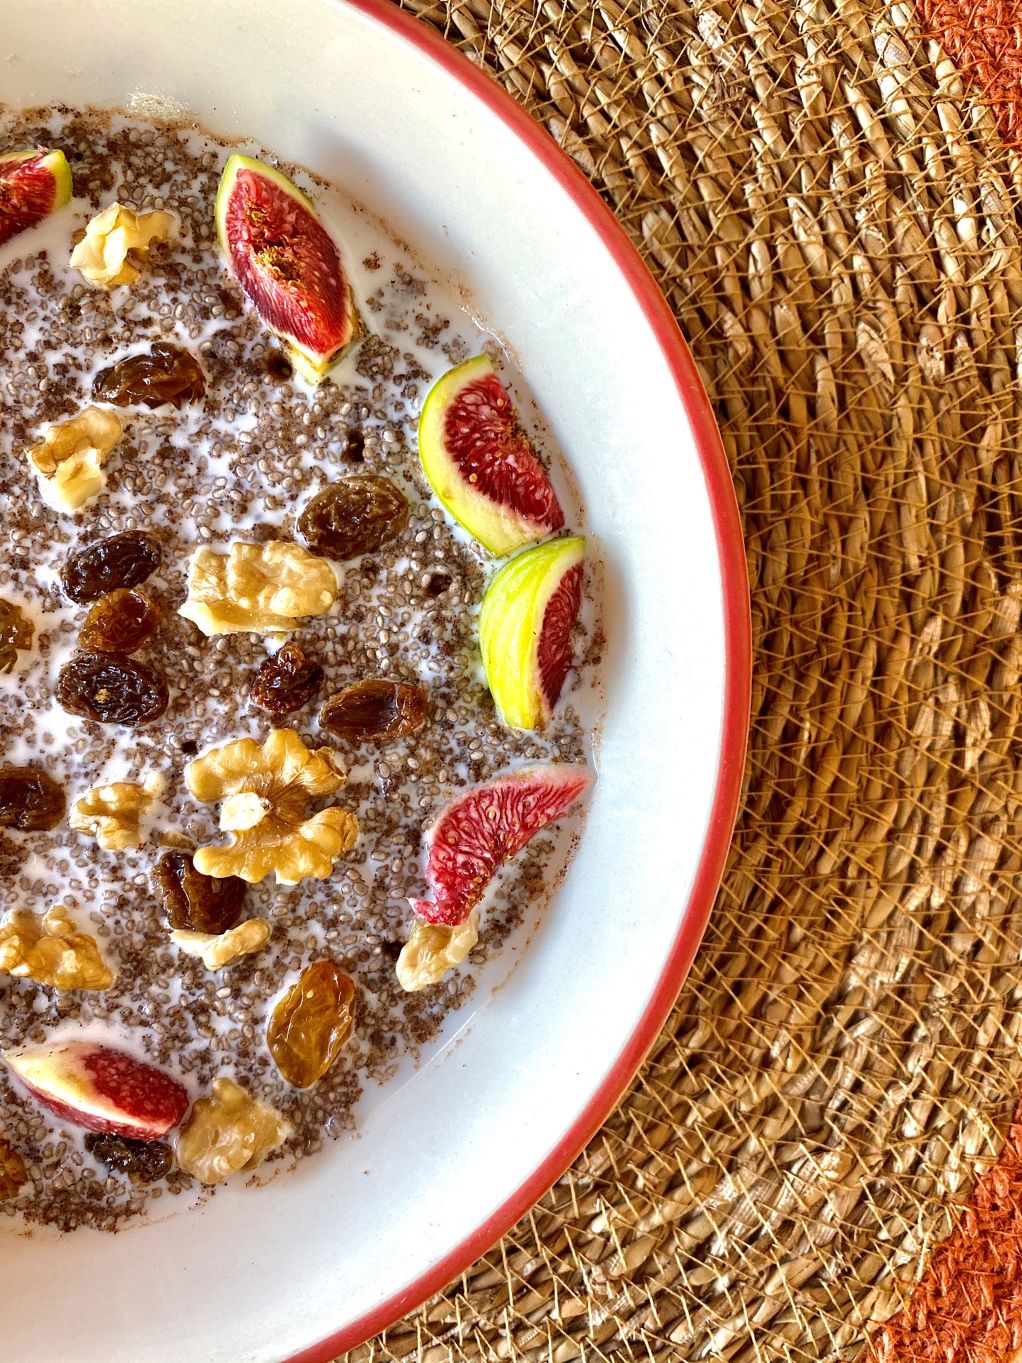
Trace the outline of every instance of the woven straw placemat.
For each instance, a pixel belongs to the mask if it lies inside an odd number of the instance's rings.
[[[907,2],[884,7],[853,0],[553,0],[431,4],[405,0],[525,102],[614,207],[671,300],[718,413],[743,512],[752,586],[755,662],[747,793],[719,900],[692,974],[656,1047],[620,1107],[566,1176],[502,1244],[428,1305],[349,1357],[358,1360],[602,1359],[853,1360],[875,1324],[897,1309],[982,1168],[995,1158],[1022,1086],[1021,917],[1014,904],[1021,863],[1022,504],[1019,455],[1022,276],[1018,168],[997,127],[1011,127],[1011,79],[994,91],[1000,112],[974,96],[989,79],[954,63]],[[1004,41],[1018,45],[1017,19],[1007,13]]]

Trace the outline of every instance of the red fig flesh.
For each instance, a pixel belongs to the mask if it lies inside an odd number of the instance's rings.
[[[39,148],[10,152],[0,155],[0,245],[42,220],[70,200],[72,192],[71,174],[63,152]]]
[[[524,768],[467,790],[446,807],[427,835],[429,848],[426,875],[436,899],[410,899],[416,914],[428,922],[453,926],[463,922],[480,901],[486,887],[498,867],[518,854],[541,829],[562,817],[576,803],[588,784],[589,774],[586,768],[569,765],[550,765]]]
[[[460,364],[437,380],[427,395],[418,426],[419,455],[428,480],[446,509],[492,554],[501,556],[541,539],[564,526],[564,514],[549,479],[521,425],[509,395],[485,353]]]
[[[221,179],[216,202],[217,236],[233,273],[264,323],[285,342],[297,369],[309,382],[318,383],[364,331],[336,244],[324,226],[312,201],[278,170],[256,159],[235,154],[229,158]]]
[[[78,1039],[5,1054],[4,1061],[39,1103],[59,1118],[80,1127],[142,1140],[160,1139],[183,1118],[190,1101],[187,1090],[170,1075],[124,1051],[101,1043]]]

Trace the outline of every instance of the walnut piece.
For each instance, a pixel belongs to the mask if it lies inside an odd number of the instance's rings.
[[[213,1082],[211,1098],[200,1099],[195,1102],[188,1120],[177,1137],[176,1154],[179,1167],[206,1184],[215,1184],[243,1170],[252,1170],[291,1134],[292,1128],[283,1116],[270,1107],[254,1099],[232,1079],[223,1076]]]
[[[75,512],[96,498],[106,485],[102,466],[121,436],[122,426],[117,416],[110,411],[90,405],[73,418],[47,426],[42,441],[28,450],[27,457],[36,472],[41,493],[47,504],[57,511]]]
[[[113,982],[113,973],[102,959],[95,938],[78,931],[68,916],[66,907],[58,904],[52,907],[41,916],[24,909],[14,910],[0,927],[0,973],[9,973],[12,977],[33,979],[39,983],[61,989],[105,990]]]
[[[109,850],[122,850],[140,846],[144,839],[141,825],[143,817],[157,801],[166,784],[160,776],[152,775],[142,784],[119,782],[91,788],[73,804],[69,818],[70,828],[94,835],[102,848]]]
[[[4,1137],[0,1134],[0,1201],[14,1197],[17,1193],[28,1181],[26,1167],[21,1157]]]
[[[346,780],[343,769],[330,749],[309,750],[294,729],[274,729],[261,747],[254,739],[235,740],[211,750],[192,761],[184,770],[188,789],[195,798],[206,803],[222,801],[220,828],[232,835],[229,844],[197,849],[192,862],[201,873],[218,878],[234,875],[255,884],[274,871],[279,884],[294,884],[306,877],[321,879],[331,875],[336,859],[351,848],[358,834],[358,820],[348,811],[334,805],[306,818],[308,800],[334,794]]]
[[[195,843],[193,839],[183,832],[174,828],[168,828],[161,832],[158,839],[160,847],[189,852],[194,851]]]
[[[208,969],[212,971],[218,970],[244,955],[258,951],[266,944],[272,932],[268,920],[254,917],[221,934],[211,934],[180,929],[170,932],[171,940],[187,954],[201,958]]]
[[[225,556],[205,546],[195,551],[189,565],[188,596],[179,614],[192,621],[208,636],[245,632],[272,634],[293,631],[299,618],[323,614],[332,607],[338,592],[337,576],[327,561],[312,554],[292,541],[272,541],[262,544],[234,542]]]
[[[402,949],[396,964],[397,979],[406,992],[419,991],[439,981],[449,970],[462,962],[468,955],[478,940],[478,914],[472,913],[462,924],[451,926],[417,921],[411,936]]]
[[[69,263],[91,283],[109,289],[134,282],[140,273],[135,262],[147,255],[152,241],[169,241],[176,232],[176,221],[172,214],[158,210],[136,211],[115,202],[93,217],[87,225],[83,239],[74,247]]]

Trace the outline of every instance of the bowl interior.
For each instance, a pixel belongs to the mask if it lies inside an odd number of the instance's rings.
[[[428,1064],[373,1098],[360,1132],[259,1190],[225,1187],[204,1207],[111,1235],[15,1235],[0,1222],[5,1358],[83,1363],[131,1352],[133,1360],[278,1360],[372,1314],[435,1265],[439,1275],[498,1234],[498,1209],[542,1167],[552,1179],[586,1132],[576,1123],[617,1065],[621,1078],[638,1057],[634,1036],[672,958],[676,982],[680,929],[701,926],[700,906],[690,903],[710,826],[725,727],[725,593],[712,504],[695,430],[671,367],[631,286],[587,212],[505,120],[424,51],[392,30],[379,13],[320,0],[181,0],[155,7],[145,0],[4,0],[3,98],[13,104],[89,104],[177,113],[226,136],[251,136],[335,182],[388,222],[423,261],[456,280],[486,324],[508,340],[533,394],[573,468],[605,566],[607,719],[598,756],[600,777],[580,849],[564,885],[516,967]],[[731,753],[740,752],[744,714],[732,714]]]

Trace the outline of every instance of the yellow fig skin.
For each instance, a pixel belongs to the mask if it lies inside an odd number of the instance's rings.
[[[63,150],[50,150],[42,158],[40,166],[52,176],[54,196],[46,215],[50,215],[70,202],[73,192],[73,182],[71,172]],[[0,153],[0,165],[31,160],[44,149],[28,148]]]
[[[55,195],[51,213],[70,202],[73,190],[72,175],[63,151],[57,150],[49,153],[43,162],[54,176]]]
[[[283,194],[294,199],[314,218],[319,219],[320,214],[313,200],[277,168],[259,160],[234,152],[225,164],[218,187],[214,208],[218,243],[229,265],[233,257],[227,231],[227,213],[229,201],[239,172],[246,170],[276,186]],[[309,351],[286,332],[279,330],[267,322],[269,329],[283,341],[295,370],[306,383],[316,387],[365,335],[367,330],[350,286],[346,281],[350,327],[344,342],[329,353],[319,354]]]
[[[549,541],[514,557],[496,575],[487,589],[481,608],[479,627],[480,648],[487,682],[501,718],[508,727],[525,730],[541,729],[551,715],[542,689],[539,665],[539,643],[546,608],[567,572],[585,559],[585,539],[579,535]]]
[[[560,519],[547,524],[534,520],[510,507],[500,505],[472,488],[448,451],[444,433],[445,420],[449,406],[462,390],[478,380],[497,376],[489,355],[481,354],[464,361],[444,374],[433,384],[427,395],[418,422],[418,448],[423,469],[434,492],[449,514],[493,556],[503,557],[540,540],[563,525],[563,513]]]

